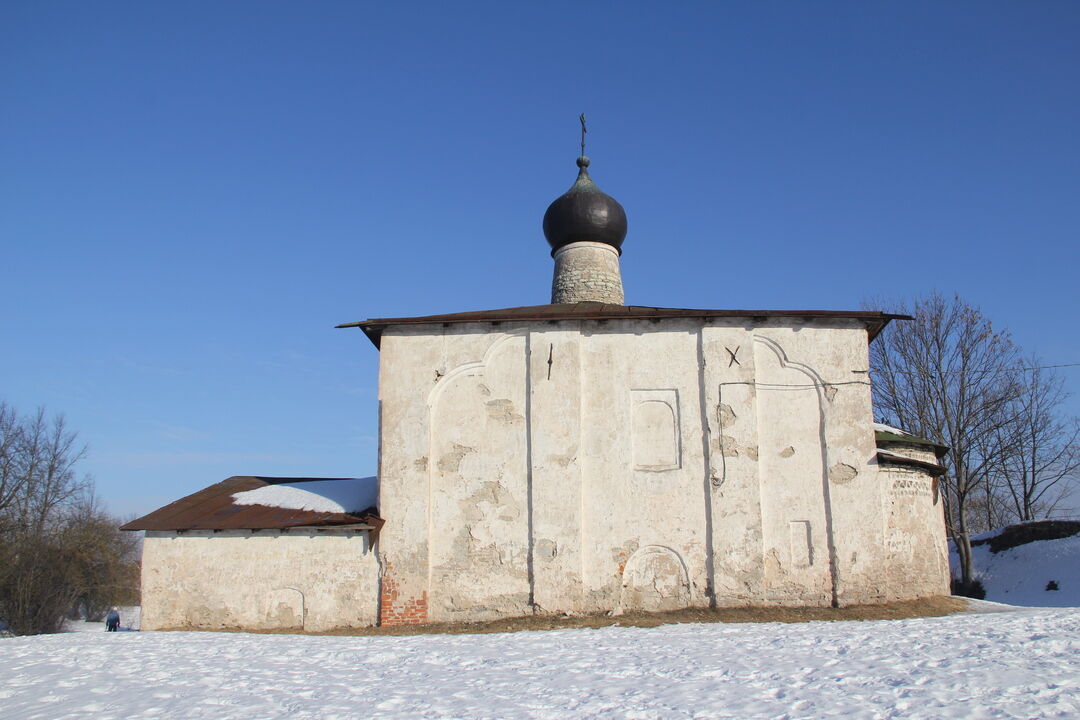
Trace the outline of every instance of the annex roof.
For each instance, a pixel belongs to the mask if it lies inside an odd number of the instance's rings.
[[[569,304],[553,304],[413,317],[381,318],[342,324],[336,328],[359,327],[378,348],[383,330],[391,326],[406,325],[528,321],[643,319],[688,318],[738,318],[761,319],[773,318],[812,319],[853,319],[865,322],[871,341],[892,319],[911,319],[910,316],[871,311],[798,310],[718,310],[666,308],[585,302]]]
[[[897,443],[920,446],[931,449],[939,461],[948,452],[949,448],[931,441],[914,435],[904,430],[881,423],[874,423],[875,437],[877,448],[877,459],[880,464],[887,464],[897,465],[920,469],[935,478],[945,474],[945,468],[939,463],[929,462],[913,458],[887,448]]]
[[[939,459],[949,452],[949,447],[936,443],[932,441],[912,434],[904,430],[879,423],[874,423],[875,437],[878,445],[890,443],[904,443],[924,446],[932,449]]]
[[[915,468],[922,470],[933,477],[938,477],[945,474],[945,468],[938,464],[924,461],[908,457],[902,454],[879,448],[877,452],[877,459],[879,464],[889,464]]]
[[[278,529],[308,527],[362,526],[377,530],[383,523],[374,504],[372,490],[366,486],[375,484],[375,478],[294,478],[247,476],[234,476],[178,500],[122,526],[122,530],[215,530],[238,529]],[[276,506],[272,504],[251,504],[251,498],[266,497],[268,503],[289,504],[287,495],[284,503],[277,500],[283,493],[266,492],[262,489],[303,488],[306,484],[316,490],[326,502],[306,505],[325,508],[341,507],[343,511],[316,510]],[[346,498],[356,498],[353,503],[371,504],[364,508],[350,507]],[[324,489],[336,486],[338,492],[328,493]],[[350,487],[345,484],[365,484],[361,487]]]

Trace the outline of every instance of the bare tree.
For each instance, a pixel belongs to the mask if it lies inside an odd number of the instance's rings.
[[[973,576],[970,511],[974,500],[983,495],[989,500],[989,480],[995,468],[1001,466],[1003,447],[989,440],[1011,422],[1014,406],[1024,389],[1017,379],[1019,353],[1007,332],[996,330],[983,314],[957,297],[948,300],[936,293],[898,310],[915,316],[913,321],[895,323],[870,347],[876,409],[880,419],[949,447],[951,452],[942,460],[947,472],[942,479],[947,525],[959,553],[962,586],[970,587]]]
[[[59,414],[49,419],[44,408],[39,408],[34,415],[22,422],[16,460],[20,489],[15,498],[16,519],[22,529],[32,533],[41,533],[53,512],[62,505],[80,496],[92,484],[89,479],[77,477],[73,467],[86,455],[86,447],[77,445],[77,434],[68,429],[64,416]]]
[[[1080,472],[1080,422],[1073,418],[1067,420],[1062,417],[1062,407],[1068,396],[1063,386],[1063,380],[1049,368],[1042,368],[1037,358],[1032,357],[1027,362],[1020,394],[1013,402],[1011,421],[996,430],[996,442],[1004,449],[998,459],[999,491],[1017,521],[1025,522],[1049,516],[1071,489],[1071,482]]]
[[[102,620],[111,605],[138,605],[140,574],[138,538],[135,534],[119,530],[120,520],[106,511],[96,496],[87,493],[67,509],[59,525],[59,529],[69,562],[68,582],[77,596],[71,609],[73,615],[96,621]]]
[[[7,510],[21,494],[22,487],[26,481],[26,476],[19,467],[21,455],[23,429],[20,420],[14,408],[0,400],[0,522],[7,516]],[[4,527],[0,525],[0,533]]]
[[[78,601],[90,609],[132,596],[136,563],[134,542],[118,530],[119,522],[102,511],[93,496],[92,480],[78,477],[75,468],[86,452],[60,415],[49,418],[43,408],[23,419],[14,409],[0,401],[0,620],[18,634],[48,632],[58,630],[67,611]]]

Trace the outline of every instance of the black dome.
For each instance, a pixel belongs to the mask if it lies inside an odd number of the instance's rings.
[[[589,159],[583,155],[577,161],[580,171],[576,182],[567,192],[551,203],[543,218],[543,231],[552,249],[552,255],[562,247],[575,242],[598,242],[610,245],[621,252],[621,245],[627,232],[627,219],[624,209],[616,200],[601,191],[592,181],[588,173]]]

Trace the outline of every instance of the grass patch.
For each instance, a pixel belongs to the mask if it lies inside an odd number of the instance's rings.
[[[237,628],[220,628],[214,629],[186,627],[168,628],[168,630],[265,633],[270,634],[296,634],[342,636],[396,636],[430,634],[475,634],[575,628],[597,628],[610,626],[651,627],[677,623],[740,623],[832,621],[866,621],[945,616],[967,610],[968,604],[964,598],[942,596],[923,599],[871,605],[856,605],[840,608],[816,607],[782,607],[692,608],[660,613],[634,612],[616,616],[605,614],[581,615],[538,615],[469,623],[440,623],[336,629],[318,632],[306,632],[300,629],[268,630],[248,630]]]

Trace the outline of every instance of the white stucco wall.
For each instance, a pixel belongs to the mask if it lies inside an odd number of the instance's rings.
[[[142,601],[142,628],[148,630],[170,628],[203,628],[286,629],[314,631],[375,625],[378,593],[378,568],[374,553],[368,549],[364,531],[319,531],[291,530],[284,534],[277,531],[190,531],[185,533],[148,531],[143,546]]]
[[[385,564],[383,622],[475,620],[533,612],[580,612],[718,605],[860,603],[913,597],[910,587],[883,581],[889,507],[875,457],[865,328],[857,321],[692,319],[581,321],[391,327],[382,335],[380,373],[380,512],[387,521],[379,541]]]
[[[949,594],[949,573],[947,540],[944,530],[944,501],[939,488],[938,480],[920,469],[885,463],[878,468],[885,491],[884,502],[886,517],[886,582],[894,592],[902,592],[917,597]],[[937,458],[933,450],[921,445],[891,442],[882,445],[882,449],[925,462],[937,464]]]

